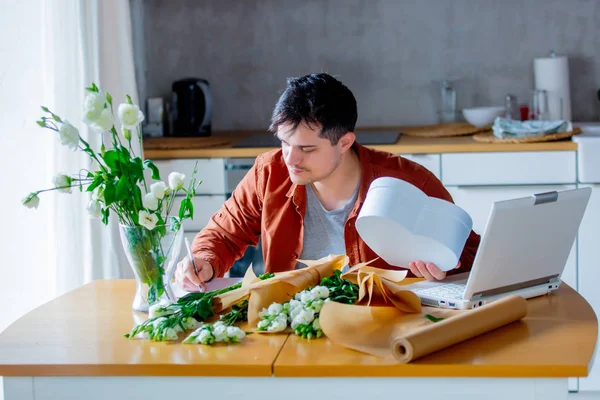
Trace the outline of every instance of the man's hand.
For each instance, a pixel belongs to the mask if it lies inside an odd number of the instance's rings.
[[[175,274],[176,282],[185,290],[189,292],[199,291],[198,286],[202,287],[205,292],[206,290],[205,282],[209,281],[214,275],[214,270],[209,262],[194,257],[194,262],[199,273],[196,275],[192,264],[188,257],[185,257],[182,261],[177,264]]]
[[[417,277],[424,277],[428,280],[443,280],[446,276],[448,272],[440,270],[434,263],[425,263],[419,259],[418,261],[410,262],[409,265],[410,271]],[[458,269],[461,265],[460,260],[457,265],[454,269]]]

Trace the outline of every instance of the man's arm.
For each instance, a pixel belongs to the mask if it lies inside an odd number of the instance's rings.
[[[262,157],[258,156],[255,163],[217,213],[212,216],[207,225],[195,238],[192,245],[194,256],[210,263],[214,270],[214,277],[222,277],[231,267],[236,259],[241,258],[249,245],[257,245],[261,230],[262,196],[262,180],[258,180],[262,173]]]

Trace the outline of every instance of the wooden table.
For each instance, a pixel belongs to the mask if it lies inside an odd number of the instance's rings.
[[[54,300],[22,317],[0,335],[0,373],[4,378],[5,400],[72,399],[97,399],[176,398],[204,396],[273,399],[304,399],[313,391],[321,398],[363,398],[379,392],[388,396],[455,399],[474,397],[490,399],[565,399],[567,395],[567,377],[586,377],[596,343],[598,324],[593,310],[577,292],[564,284],[555,294],[530,300],[529,315],[522,321],[436,353],[407,365],[397,364],[343,348],[325,339],[307,342],[292,335],[250,335],[240,344],[214,347],[124,339],[123,334],[145,318],[131,311],[134,284],[132,280],[94,281]]]

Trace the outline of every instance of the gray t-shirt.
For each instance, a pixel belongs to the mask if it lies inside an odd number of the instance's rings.
[[[344,235],[344,225],[356,201],[358,194],[359,184],[357,187],[350,200],[340,208],[334,210],[328,211],[324,208],[314,192],[311,185],[306,185],[306,212],[303,223],[304,227],[303,247],[302,252],[299,258],[306,260],[316,260],[331,254],[346,254]],[[304,264],[298,263],[295,268],[304,268]]]

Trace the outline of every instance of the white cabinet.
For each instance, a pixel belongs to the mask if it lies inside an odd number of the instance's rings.
[[[515,152],[493,153],[460,153],[442,154],[441,161],[442,180],[445,185],[491,185],[550,184],[568,184],[576,182],[576,151],[549,151],[547,152]]]
[[[194,218],[185,220],[183,224],[185,231],[198,232],[204,228],[213,214],[218,211],[225,201],[227,196],[223,195],[205,195],[195,196],[192,200],[194,208]],[[181,202],[185,197],[176,197],[170,215],[177,215],[180,207]]]
[[[400,154],[400,156],[407,159],[417,163],[423,166],[433,173],[438,179],[441,177],[440,160],[440,154]]]
[[[600,284],[600,184],[594,184],[592,185],[580,185],[580,187],[588,186],[592,187],[592,193],[579,230],[578,253],[578,270],[579,292],[593,308],[597,316],[600,315],[600,291],[598,288]],[[580,391],[600,391],[600,361],[595,356],[588,378],[580,378]]]
[[[455,203],[466,211],[471,217],[473,221],[473,230],[478,234],[483,235],[487,221],[493,202],[515,198],[531,196],[532,194],[557,190],[575,189],[575,185],[537,185],[535,186],[449,186],[446,187],[452,196]],[[572,248],[561,279],[576,290],[577,288],[577,271],[576,242]]]
[[[152,162],[159,168],[161,175],[161,180],[168,184],[168,175],[172,172],[177,172],[182,173],[186,176],[185,181],[186,189],[197,162],[197,167],[196,180],[203,182],[197,187],[196,194],[225,194],[225,176],[224,159],[220,158],[212,158],[210,159],[180,159],[158,160]]]

